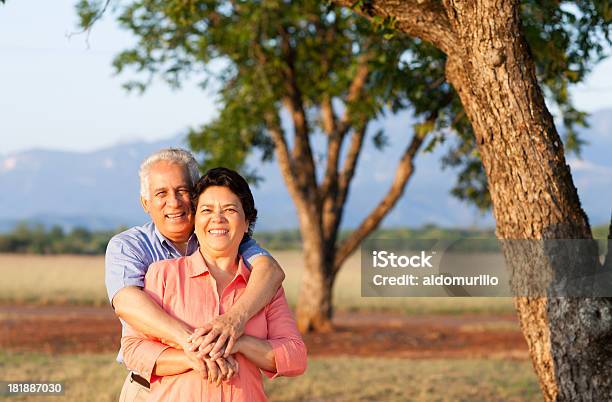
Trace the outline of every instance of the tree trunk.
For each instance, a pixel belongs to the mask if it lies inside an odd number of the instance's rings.
[[[397,29],[431,43],[447,54],[446,78],[457,91],[472,125],[487,176],[496,222],[497,236],[502,239],[590,239],[592,235],[586,215],[582,209],[564,156],[563,145],[547,109],[535,75],[535,66],[520,27],[519,0],[371,0],[355,7],[355,2],[348,0],[333,0],[339,4],[353,8],[368,17],[391,18]],[[549,401],[612,400],[612,298],[537,298],[517,297],[515,302],[522,327],[545,399]],[[540,273],[532,264],[520,264],[521,259],[514,260],[512,251],[504,249],[507,263],[514,274],[512,282]],[[604,270],[594,257],[591,262],[574,261],[579,269]],[[555,267],[550,264],[543,269],[554,272]],[[538,257],[537,253],[522,260]]]
[[[497,236],[502,239],[574,239],[591,237],[590,225],[581,205],[564,157],[563,146],[546,106],[535,76],[535,68],[527,45],[521,34],[517,2],[482,0],[478,2],[448,1],[450,23],[458,37],[457,52],[448,56],[447,78],[457,91],[471,121],[487,175],[496,223]],[[612,332],[611,302],[607,299],[569,298],[536,298],[518,297],[515,302],[523,331],[546,401],[610,400],[612,396],[612,353],[609,342]],[[507,261],[514,266],[515,275],[528,275],[533,265],[519,265],[507,254]]]
[[[335,276],[332,265],[333,260],[326,256],[323,237],[309,226],[300,225],[302,234],[304,250],[304,270],[296,312],[296,319],[299,330],[303,333],[312,331],[321,332],[328,332],[332,330],[331,321],[333,312],[332,301],[332,292]]]

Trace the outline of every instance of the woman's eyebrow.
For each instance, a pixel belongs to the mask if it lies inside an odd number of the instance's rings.
[[[216,205],[216,203],[202,203],[197,206],[202,207],[206,206],[209,207]],[[225,203],[227,204],[223,204],[222,207],[234,206],[234,207],[238,205],[237,203]]]

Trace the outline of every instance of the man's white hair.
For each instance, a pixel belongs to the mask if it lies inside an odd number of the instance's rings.
[[[149,156],[141,163],[139,171],[140,183],[140,193],[143,198],[148,199],[149,195],[149,177],[152,166],[159,162],[163,161],[177,164],[186,169],[187,175],[190,181],[189,185],[192,189],[200,177],[200,173],[197,162],[191,152],[178,148],[166,148],[158,151]]]

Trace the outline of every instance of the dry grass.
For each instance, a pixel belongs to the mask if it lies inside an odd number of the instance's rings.
[[[7,304],[11,303],[52,304],[68,304],[101,305],[107,302],[104,280],[104,258],[100,256],[47,256],[0,254],[0,273],[3,279],[0,283],[0,302]]]
[[[529,401],[541,400],[536,378],[529,361],[519,360],[480,359],[458,360],[411,360],[337,357],[333,358],[311,358],[306,375],[293,379],[282,378],[265,384],[271,401]],[[104,281],[104,257],[0,255],[0,302],[5,303],[101,305],[107,303]],[[0,351],[0,380],[30,380],[65,381],[66,395],[51,399],[61,401],[117,401],[126,370],[114,361],[114,354],[81,354],[54,356],[37,353],[19,354]],[[338,277],[334,293],[337,309],[358,310],[368,309],[405,311],[414,314],[481,312],[486,313],[508,313],[513,311],[511,300],[506,298],[361,298],[360,293],[360,260],[358,255],[351,258]],[[294,251],[274,252],[287,274],[285,285],[290,303],[295,305],[302,275],[303,265],[301,253]],[[47,400],[42,397],[30,398],[11,397],[10,401]]]
[[[460,360],[409,360],[362,358],[318,358],[309,360],[309,367],[306,374],[297,378],[282,378],[266,383],[266,391],[272,401],[318,401],[540,401],[541,397],[535,376],[529,362],[521,361],[486,359]],[[24,355],[0,353],[0,371],[4,380],[18,381],[34,380],[45,381],[65,381],[65,396],[54,398],[60,401],[117,401],[126,372],[123,367],[115,363],[113,354],[51,356],[31,353]],[[14,396],[11,401],[24,401],[29,399]]]
[[[0,283],[0,304],[23,303],[47,305],[54,304],[102,305],[108,302],[104,286],[104,258],[100,256],[32,256],[0,254],[0,273],[3,279]],[[334,291],[334,304],[338,310],[389,310],[402,311],[413,314],[458,314],[467,312],[484,313],[510,313],[514,311],[511,298],[367,298],[361,297],[360,275],[360,257],[357,253],[351,257],[338,276]],[[285,270],[287,277],[284,284],[290,304],[295,305],[297,300],[303,268],[303,258],[299,251],[278,251],[273,253]]]

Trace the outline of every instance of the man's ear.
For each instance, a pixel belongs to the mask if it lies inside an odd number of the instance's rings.
[[[145,213],[149,214],[149,200],[142,196],[140,196],[140,200],[142,207],[145,212]]]

